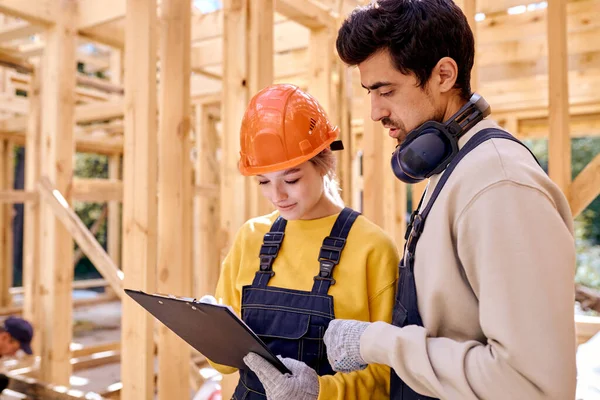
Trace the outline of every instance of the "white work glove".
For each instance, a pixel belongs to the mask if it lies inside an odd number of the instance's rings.
[[[337,319],[330,322],[328,328],[325,332],[324,341],[327,351],[328,360],[333,370],[339,372],[350,372],[366,368],[367,364],[363,359],[360,353],[360,337],[371,323],[359,321]]]
[[[263,386],[268,400],[317,400],[319,393],[319,385],[317,373],[303,362],[289,358],[278,357],[293,374],[283,374],[274,366],[268,361],[255,353],[250,353],[243,358],[246,365],[257,375]]]

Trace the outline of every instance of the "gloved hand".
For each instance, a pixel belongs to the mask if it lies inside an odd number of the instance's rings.
[[[257,375],[263,386],[268,400],[317,400],[319,392],[319,385],[317,373],[303,362],[289,358],[278,357],[293,374],[283,374],[268,361],[255,353],[250,353],[243,358],[246,365]]]
[[[366,368],[367,364],[363,359],[360,353],[360,337],[371,323],[362,321],[336,319],[330,322],[328,328],[325,332],[324,341],[327,351],[328,360],[334,371],[341,372],[350,372]]]

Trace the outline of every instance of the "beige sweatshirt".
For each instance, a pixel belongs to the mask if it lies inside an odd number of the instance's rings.
[[[401,329],[380,321],[372,324],[361,337],[361,354],[366,362],[388,364],[412,388],[419,393],[443,399],[530,400],[545,399],[574,400],[576,387],[574,308],[574,291],[575,251],[571,212],[565,196],[539,167],[527,150],[519,144],[505,139],[491,139],[470,152],[457,166],[439,196],[429,215],[416,249],[415,270],[418,304],[424,327],[410,326]],[[459,140],[460,148],[479,130],[497,126],[492,120],[483,120]],[[431,177],[423,207],[442,174]]]

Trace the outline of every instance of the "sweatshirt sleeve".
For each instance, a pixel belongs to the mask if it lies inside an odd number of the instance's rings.
[[[372,324],[361,337],[361,353],[365,361],[390,365],[411,388],[424,395],[446,399],[529,399],[571,399],[575,397],[576,374],[575,359],[576,345],[574,325],[574,295],[575,245],[570,229],[564,222],[551,199],[538,189],[509,182],[500,182],[483,190],[466,206],[455,225],[457,252],[467,279],[479,301],[479,322],[486,339],[485,343],[473,340],[457,341],[446,338],[429,337],[426,328],[415,326],[400,328],[381,322]]]
[[[240,316],[241,298],[241,294],[236,288],[237,278],[241,262],[243,227],[237,234],[232,247],[223,261],[221,268],[220,274],[215,292],[215,298],[221,303],[225,305],[231,306],[236,315]],[[214,369],[223,374],[230,374],[236,372],[238,368],[217,364],[207,359],[209,363]]]
[[[318,400],[340,400],[369,399],[389,399],[389,388],[390,368],[385,365],[370,364],[366,369],[349,373],[338,373],[331,375],[319,377],[320,388]],[[399,258],[394,244],[390,241],[387,247],[378,249],[377,255],[369,259],[369,265],[376,267],[369,270],[369,277],[377,280],[381,283],[369,301],[370,321],[378,321],[391,322],[397,279],[397,274]]]

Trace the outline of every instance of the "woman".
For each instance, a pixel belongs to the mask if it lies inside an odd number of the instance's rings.
[[[385,398],[389,389],[389,368],[381,366],[370,366],[365,370],[348,374],[335,374],[327,361],[323,338],[326,327],[333,318],[391,321],[397,275],[398,254],[393,242],[380,228],[355,211],[343,206],[335,176],[335,157],[331,151],[340,147],[336,141],[339,129],[331,124],[322,108],[313,97],[292,85],[283,84],[267,87],[253,97],[244,116],[241,129],[241,158],[238,166],[243,176],[254,176],[264,195],[276,209],[273,213],[249,220],[238,231],[231,249],[224,261],[215,296],[233,309],[276,355],[295,359],[314,376],[307,390],[314,393],[314,399]],[[251,369],[240,370],[240,379],[233,399],[265,399],[265,388]],[[224,373],[232,373],[234,369],[212,364],[216,369]]]

